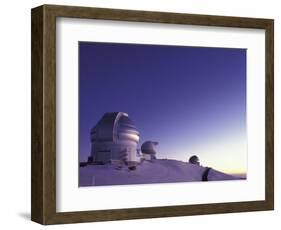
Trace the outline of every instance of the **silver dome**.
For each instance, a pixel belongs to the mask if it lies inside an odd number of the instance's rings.
[[[126,113],[120,112],[112,112],[108,113],[105,113],[98,123],[97,124],[91,131],[91,141],[94,142],[110,142],[117,143],[120,141],[130,141],[138,143],[139,141],[139,132],[134,124],[130,119]]]
[[[141,152],[147,154],[155,155],[156,153],[155,148],[154,148],[157,144],[158,146],[158,142],[151,141],[147,141],[143,143],[141,147]]]

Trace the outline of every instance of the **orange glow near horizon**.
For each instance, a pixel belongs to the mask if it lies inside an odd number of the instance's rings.
[[[229,174],[247,174],[247,142],[246,135],[242,132],[236,134],[220,136],[221,137],[213,137],[204,143],[204,145],[196,144],[188,146],[185,146],[184,150],[178,150],[176,154],[168,154],[164,157],[185,161],[186,162],[191,155],[196,155],[199,157],[201,165],[205,167],[210,167],[216,170]],[[162,154],[159,154],[159,158],[162,158]]]

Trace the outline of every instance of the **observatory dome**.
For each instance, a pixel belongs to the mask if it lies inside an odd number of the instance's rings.
[[[91,131],[91,141],[94,142],[110,142],[117,143],[120,141],[130,141],[138,143],[139,141],[139,132],[134,124],[130,119],[126,113],[120,112],[113,112],[109,113],[105,113],[98,123],[97,124]]]
[[[91,155],[88,161],[93,161],[97,163],[122,162],[138,162],[139,160],[137,153],[137,147],[139,140],[139,132],[134,124],[130,119],[126,113],[120,112],[112,112],[108,113],[105,113],[95,126],[92,129],[90,134],[92,146],[91,149]]]
[[[157,144],[158,146],[158,142],[151,141],[147,141],[143,143],[141,147],[141,152],[147,154],[155,155],[156,153],[155,148],[154,148]]]
[[[198,156],[194,155],[189,158],[189,163],[194,164],[200,165],[200,161]]]

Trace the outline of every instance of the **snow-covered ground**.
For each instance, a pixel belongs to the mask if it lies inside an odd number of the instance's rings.
[[[203,175],[207,168],[201,166],[188,163],[180,161],[167,159],[158,159],[151,161],[144,161],[133,170],[129,170],[128,167],[122,166],[124,167],[118,170],[116,165],[109,164],[103,165],[88,165],[80,168],[79,176],[80,180],[79,182],[80,186],[88,186],[111,185],[134,184],[166,183],[171,182],[181,182],[202,181]],[[241,178],[237,177],[217,171],[211,168],[208,173],[205,177],[208,181],[225,180],[236,180]]]

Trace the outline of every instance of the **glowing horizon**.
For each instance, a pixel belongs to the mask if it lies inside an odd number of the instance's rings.
[[[247,174],[247,154],[245,154],[247,151],[247,144],[246,131],[234,131],[229,135],[217,134],[219,135],[207,138],[206,139],[204,144],[200,144],[200,141],[193,141],[193,143],[187,143],[182,145],[180,149],[172,149],[168,151],[165,149],[169,149],[168,144],[164,144],[164,146],[161,146],[161,141],[159,144],[156,149],[157,149],[157,158],[166,158],[184,161],[187,162],[190,156],[195,155],[199,157],[201,165],[214,168],[215,169],[226,173],[235,174]]]
[[[239,140],[235,143],[233,143],[233,139],[229,139],[228,141],[224,140],[221,140],[221,143],[216,142],[202,147],[199,146],[194,148],[185,149],[181,151],[175,152],[172,154],[164,154],[160,152],[161,150],[158,151],[158,158],[166,158],[184,161],[187,162],[189,157],[193,155],[197,155],[199,157],[201,165],[204,166],[211,167],[215,169],[226,173],[237,174],[247,174],[247,168],[246,159],[242,162],[240,157],[246,157],[239,153],[244,153],[247,149],[246,144],[244,140]],[[225,157],[226,154],[229,157]],[[216,160],[219,158],[221,160]]]

